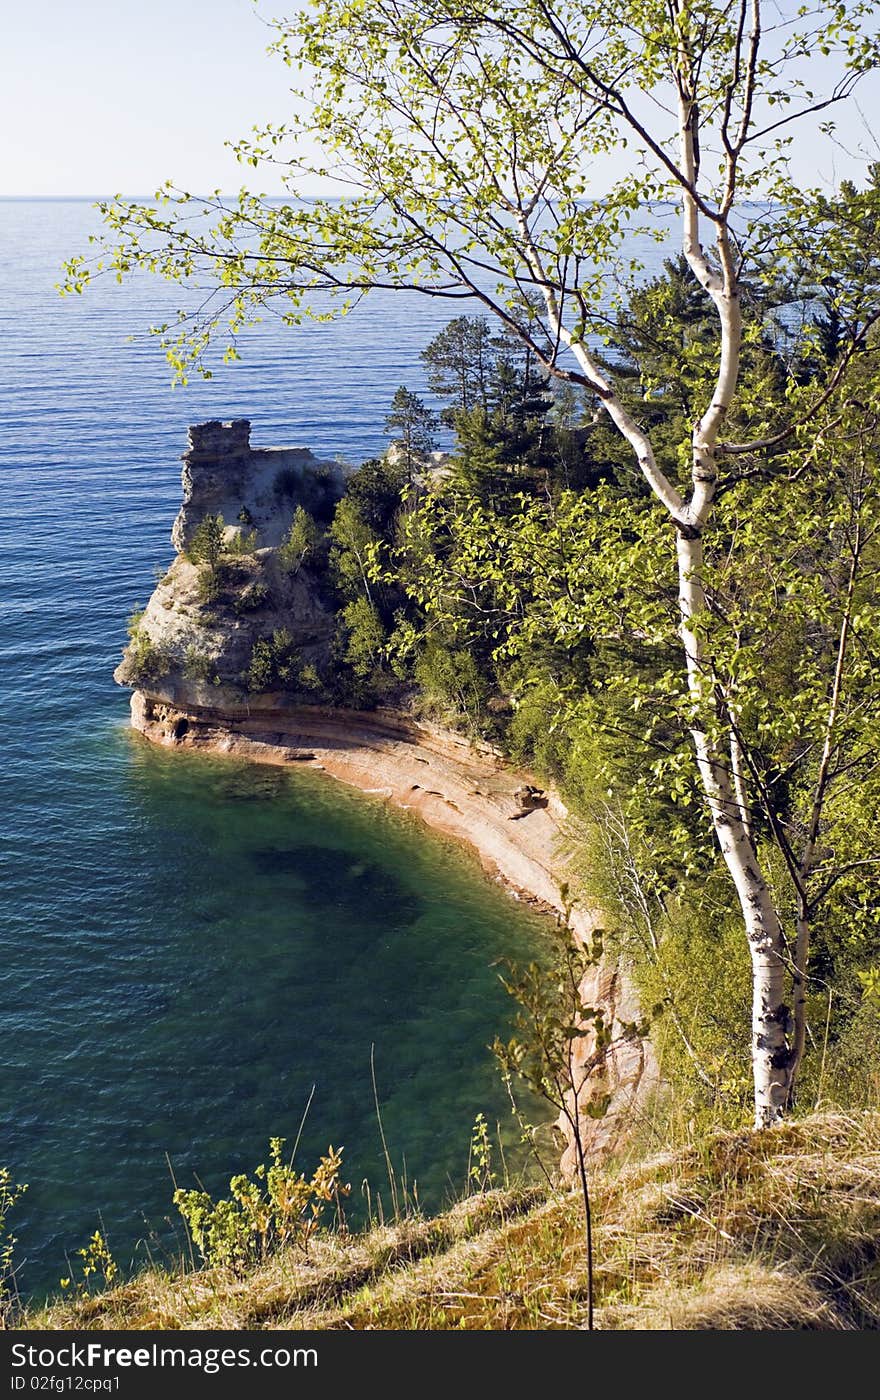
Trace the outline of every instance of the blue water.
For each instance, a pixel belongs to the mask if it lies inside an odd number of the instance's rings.
[[[356,1200],[365,1177],[382,1190],[383,1176],[369,1072],[372,1045],[391,1156],[430,1207],[464,1182],[469,1132],[476,1112],[507,1121],[509,1114],[487,1046],[509,1011],[495,961],[532,952],[541,936],[537,923],[481,877],[468,858],[396,814],[325,779],[152,750],[127,729],[127,695],[111,683],[129,615],[172,556],[167,534],[179,501],[179,460],[190,421],[247,416],[257,445],[303,445],[356,462],[384,447],[383,420],[396,385],[422,386],[418,351],[462,304],[378,299],[337,325],[262,328],[247,338],[243,363],[172,393],[165,359],[153,340],[127,341],[176,304],[161,283],[100,284],[81,300],[57,298],[61,259],[82,248],[96,217],[87,202],[0,202],[0,561],[0,684],[2,843],[0,850],[0,1161],[31,1186],[14,1216],[21,1291],[38,1294],[70,1271],[64,1261],[102,1223],[120,1265],[168,1255],[177,1241],[168,1161],[180,1183],[222,1188],[231,1173],[262,1161],[270,1133],[292,1137],[315,1084],[299,1159],[306,1168],[329,1142],[342,1145]]]

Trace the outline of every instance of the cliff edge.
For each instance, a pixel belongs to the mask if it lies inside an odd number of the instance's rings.
[[[171,533],[178,555],[144,610],[130,620],[130,642],[113,677],[132,690],[132,726],[155,744],[224,754],[262,763],[309,766],[412,812],[438,832],[471,846],[487,872],[520,898],[570,919],[574,935],[588,945],[595,925],[593,910],[569,906],[570,854],[565,837],[566,806],[558,794],[507,763],[500,751],[411,714],[405,705],[359,710],[332,701],[337,658],[337,604],[326,570],[326,532],[346,485],[344,469],[303,449],[252,449],[249,421],[193,425],[183,463],[183,503]],[[574,1041],[573,1058],[592,1083],[589,1098],[611,1101],[607,1114],[585,1120],[584,1136],[592,1151],[607,1151],[625,1135],[634,1103],[658,1082],[649,1046],[630,1032],[639,1015],[636,996],[621,969],[604,958],[591,969],[580,989],[585,1004],[602,1008],[607,1037],[598,1053],[594,1030]],[[571,1142],[563,1160],[564,1173],[575,1169]]]
[[[317,539],[329,524],[345,486],[345,469],[335,461],[318,460],[309,449],[252,448],[249,420],[192,425],[182,471],[183,500],[170,537],[179,554],[154,591],[145,609],[130,620],[130,642],[113,678],[160,701],[185,707],[192,705],[235,713],[276,706],[280,696],[309,698],[330,675],[336,622],[334,602],[323,571],[310,563],[311,543],[298,550],[289,547],[292,525],[304,511]]]

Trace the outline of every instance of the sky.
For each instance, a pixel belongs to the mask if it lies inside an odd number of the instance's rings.
[[[5,0],[0,41],[0,195],[91,195],[152,193],[166,178],[196,192],[237,189],[248,177],[222,143],[245,136],[256,123],[283,121],[291,112],[293,73],[278,59],[265,55],[273,34],[250,0],[32,0],[26,4]],[[291,11],[291,4],[270,0],[262,14]]]
[[[249,0],[31,0],[28,5],[6,0],[0,39],[0,196],[150,195],[166,178],[193,192],[232,191],[249,182],[262,193],[281,193],[281,182],[270,172],[255,174],[237,163],[223,143],[247,135],[254,124],[283,121],[292,111],[291,85],[295,76],[279,59],[265,54],[272,37],[265,16],[294,9],[291,0],[262,0],[259,9]],[[821,143],[822,163],[817,169],[816,144],[805,129],[795,152],[794,169],[803,183],[832,182],[845,174],[857,178],[859,165],[846,150],[880,157],[880,121],[871,136],[857,108],[839,117],[840,148]],[[859,91],[859,104],[864,115],[880,112],[880,83],[872,78]]]

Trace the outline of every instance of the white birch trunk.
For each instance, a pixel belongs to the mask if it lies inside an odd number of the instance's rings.
[[[707,797],[717,841],[735,887],[743,917],[752,966],[752,1061],[756,1127],[766,1127],[780,1119],[788,1102],[791,1054],[787,1038],[790,1013],[785,1001],[785,942],[782,927],[767,881],[761,871],[751,837],[749,823],[735,789],[727,754],[717,748],[702,729],[695,724],[691,730],[704,792]],[[702,578],[702,542],[699,535],[679,531],[677,544],[683,641],[691,696],[695,706],[705,703],[704,647],[698,632],[689,624],[706,609]]]
[[[719,847],[731,876],[741,906],[752,966],[752,1057],[756,1128],[778,1122],[788,1103],[792,1052],[788,1043],[790,1011],[785,1002],[786,945],[781,922],[752,841],[745,775],[740,769],[734,777],[729,756],[734,737],[728,721],[722,743],[710,740],[698,717],[703,706],[711,707],[711,676],[700,631],[692,625],[706,614],[702,537],[711,516],[717,484],[717,447],[720,430],[737,388],[742,340],[742,323],[736,262],[727,226],[736,166],[728,167],[728,196],[715,222],[718,266],[713,268],[700,243],[699,209],[694,195],[698,174],[694,137],[695,106],[691,92],[688,54],[682,49],[678,64],[683,250],[691,270],[716,307],[721,331],[718,373],[710,403],[692,430],[692,490],[687,500],[659,467],[650,439],[627,410],[585,343],[575,339],[563,324],[561,310],[524,215],[519,220],[525,255],[532,275],[543,294],[550,333],[571,350],[612,421],[632,448],[643,474],[676,529],[681,627],[689,693],[696,718],[691,729],[700,775]],[[720,715],[712,716],[723,727]]]
[[[683,192],[683,249],[691,270],[713,301],[718,314],[721,336],[717,382],[709,405],[694,427],[692,443],[692,493],[683,520],[676,522],[681,634],[685,652],[689,691],[697,717],[704,706],[710,711],[713,676],[698,623],[706,613],[702,536],[711,516],[717,483],[717,446],[719,433],[737,387],[742,339],[742,321],[736,265],[725,218],[716,223],[717,270],[710,265],[699,239],[699,210],[692,194],[697,178],[693,126],[693,107],[687,56],[680,56],[679,127],[682,170],[687,185]],[[790,1012],[785,1002],[785,940],[781,922],[753,845],[744,771],[733,773],[729,755],[739,747],[727,719],[723,743],[709,740],[698,719],[691,730],[704,790],[710,807],[715,833],[741,906],[752,966],[752,1060],[756,1128],[777,1122],[788,1106],[791,1053],[788,1043]]]

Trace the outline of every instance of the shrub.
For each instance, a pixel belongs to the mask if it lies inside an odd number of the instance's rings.
[[[270,638],[260,638],[255,641],[245,679],[246,687],[253,692],[267,691],[277,685],[288,685],[297,678],[297,652],[291,634],[285,629],[277,629]]]
[[[27,1184],[13,1184],[10,1169],[0,1167],[0,1330],[5,1326],[13,1306],[13,1283],[14,1277],[12,1264],[15,1236],[7,1233],[6,1220],[8,1213],[27,1189]]]
[[[343,607],[342,618],[347,634],[345,657],[358,677],[365,678],[381,670],[383,651],[386,635],[381,619],[375,606],[364,596],[360,596]]]
[[[191,645],[186,649],[183,671],[184,675],[189,679],[207,682],[211,680],[214,672],[214,663],[208,655],[199,652],[195,646]]]
[[[325,689],[323,681],[316,667],[313,663],[307,663],[301,669],[299,676],[299,683],[305,689],[313,691],[322,691]]]
[[[402,504],[402,493],[407,481],[406,467],[399,462],[390,462],[385,458],[367,460],[350,476],[346,484],[346,499],[353,503],[360,517],[370,529],[386,537]]]
[[[515,760],[537,768],[544,775],[558,776],[566,772],[572,743],[572,735],[565,723],[565,704],[567,697],[550,678],[537,678],[524,688],[512,715],[504,724],[507,732],[506,736],[511,755]]]
[[[252,1179],[242,1173],[229,1180],[230,1197],[214,1201],[207,1192],[177,1189],[173,1197],[207,1266],[226,1266],[238,1273],[265,1259],[275,1250],[294,1243],[305,1249],[320,1224],[327,1203],[336,1204],[351,1189],[340,1181],[341,1151],[330,1146],[309,1180],[281,1160],[284,1138],[270,1139],[270,1166],[258,1165]]]
[[[478,663],[470,653],[464,650],[456,650],[430,640],[415,665],[415,680],[427,704],[441,710],[447,718],[463,719],[474,732],[479,730],[488,692],[488,682]]]
[[[293,468],[288,467],[280,470],[275,477],[273,489],[277,497],[282,498],[293,496],[301,486],[302,476]]]
[[[209,604],[216,601],[220,594],[223,580],[220,566],[204,570],[200,573],[197,582],[197,597],[200,603]]]
[[[222,514],[207,514],[197,526],[186,552],[189,559],[195,563],[206,563],[213,573],[224,550],[225,523]]]
[[[157,680],[166,675],[171,670],[172,658],[165,650],[157,646],[143,629],[141,625],[144,614],[141,610],[131,615],[128,628],[131,639],[126,653],[127,665],[130,680],[136,684],[146,681]]]
[[[247,688],[254,693],[268,690],[274,681],[274,659],[271,642],[266,639],[260,638],[253,644],[246,680]]]
[[[674,1087],[665,1131],[672,1137],[699,1126],[740,1126],[749,1111],[751,1092],[749,1010],[751,993],[749,956],[739,932],[738,915],[724,871],[716,863],[701,871],[699,899],[670,870],[661,874],[662,847],[652,832],[643,832],[617,801],[594,794],[590,813],[579,830],[577,867],[584,886],[604,915],[609,946],[623,957],[642,1006],[653,1011],[652,1041],[664,1081]]]
[[[134,640],[138,634],[145,614],[146,609],[139,605],[130,615],[127,622],[127,631],[130,638]]]
[[[236,531],[233,535],[226,548],[229,553],[236,556],[250,555],[258,548],[259,540],[259,533],[255,528],[245,531]]]
[[[81,1267],[82,1277],[76,1286],[77,1295],[81,1298],[87,1297],[90,1292],[91,1283],[99,1283],[102,1290],[112,1287],[118,1277],[118,1266],[112,1255],[106,1237],[97,1229],[91,1236],[87,1245],[77,1251],[77,1255],[82,1261]],[[71,1276],[60,1280],[62,1288],[70,1288]]]
[[[264,583],[256,582],[237,597],[234,604],[234,611],[239,615],[257,610],[266,604],[270,592]]]
[[[313,518],[302,506],[298,504],[288,534],[278,552],[279,563],[285,571],[293,573],[297,572],[309,554],[313,551],[317,538],[317,527]]]

